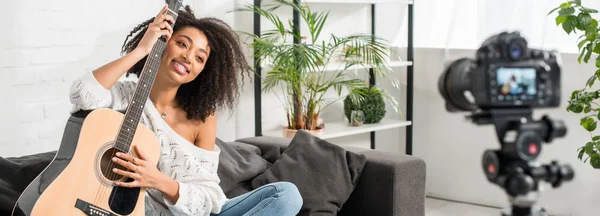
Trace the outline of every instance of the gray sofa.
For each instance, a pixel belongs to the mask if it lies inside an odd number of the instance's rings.
[[[347,201],[343,205],[339,215],[411,216],[424,216],[425,164],[423,160],[416,157],[401,154],[358,148],[347,148],[346,150],[365,155],[366,162],[356,184]],[[251,189],[249,183],[252,179],[265,170],[267,166],[278,160],[292,139],[269,137],[252,137],[229,142],[218,140],[217,145],[222,146],[222,157],[220,157],[219,172],[222,181],[221,185],[230,197]],[[57,152],[53,151],[13,158],[0,158],[0,215],[9,215],[19,195],[31,181],[41,180],[37,176],[52,160]],[[71,148],[62,148],[76,142],[83,119],[86,113],[76,116],[72,116],[66,126],[59,154],[67,162],[49,164],[58,170],[62,169],[70,159],[73,153]],[[52,181],[53,177],[42,181]]]
[[[343,206],[339,215],[366,215],[389,216],[424,216],[426,168],[425,162],[420,158],[408,155],[353,147],[345,147],[346,150],[365,155],[367,159],[358,183],[348,200]],[[234,142],[226,143],[237,149],[245,149],[262,155],[265,159],[273,161],[284,151],[291,139],[272,137],[251,137],[249,138],[239,139]]]

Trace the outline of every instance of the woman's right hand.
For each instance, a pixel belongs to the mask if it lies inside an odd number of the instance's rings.
[[[154,21],[149,24],[147,29],[144,35],[136,48],[142,51],[146,54],[150,53],[154,45],[161,36],[165,36],[167,41],[169,40],[173,32],[173,30],[170,24],[172,24],[175,22],[172,16],[167,14],[168,5],[166,3],[159,13],[155,18]]]

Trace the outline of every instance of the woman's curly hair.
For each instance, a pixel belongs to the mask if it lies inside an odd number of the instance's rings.
[[[219,19],[215,18],[203,18],[197,19],[188,4],[183,11],[179,11],[173,30],[174,33],[183,28],[189,26],[194,27],[202,31],[207,37],[211,52],[203,70],[196,79],[180,86],[175,98],[176,102],[187,114],[188,119],[198,119],[204,122],[207,117],[217,112],[223,108],[233,109],[240,94],[238,84],[238,72],[241,73],[243,82],[245,72],[251,80],[250,73],[251,69],[246,60],[240,45],[239,37],[228,25]],[[129,53],[135,49],[145,33],[149,24],[154,20],[154,16],[140,24],[132,30],[126,38],[122,48],[122,54]],[[134,65],[127,73],[127,76],[132,73],[139,77],[147,58],[145,57]]]

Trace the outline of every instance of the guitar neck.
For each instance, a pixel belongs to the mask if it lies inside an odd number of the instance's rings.
[[[166,41],[163,35],[155,44],[146,59],[146,61],[139,78],[135,92],[131,99],[122,124],[115,142],[115,148],[123,152],[128,152],[131,146],[131,142],[135,133],[146,103],[149,94],[153,86],[158,69],[159,69],[163,52],[166,47]],[[172,16],[176,20],[177,18],[177,13],[167,9],[167,13]],[[174,23],[170,25],[173,27]]]

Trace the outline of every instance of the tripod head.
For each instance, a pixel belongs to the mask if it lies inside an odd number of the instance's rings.
[[[539,197],[540,181],[548,182],[555,188],[559,187],[563,182],[572,180],[574,176],[573,169],[568,165],[559,165],[557,161],[553,161],[549,164],[541,164],[536,160],[542,150],[542,142],[549,143],[555,138],[564,137],[566,133],[566,128],[563,122],[559,120],[553,120],[544,115],[541,120],[536,121],[532,120],[532,110],[524,108],[512,108],[510,109],[493,109],[477,112],[467,117],[477,125],[491,124],[495,126],[498,140],[501,145],[500,149],[485,151],[482,158],[482,168],[488,180],[504,189],[509,197],[511,208],[504,212],[502,216],[524,216],[545,215],[545,209],[534,206]]]

